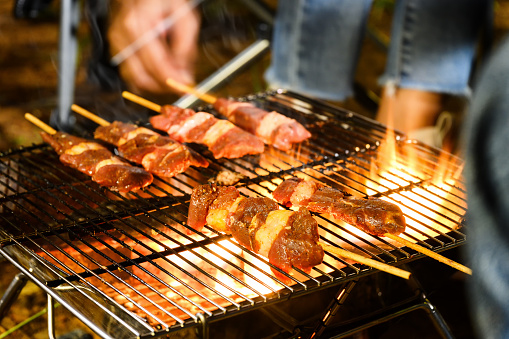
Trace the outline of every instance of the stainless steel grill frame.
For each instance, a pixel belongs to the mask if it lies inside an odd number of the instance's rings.
[[[389,171],[381,170],[385,164],[394,164],[393,159],[381,151],[386,135],[386,127],[368,118],[294,93],[279,90],[249,96],[241,99],[254,102],[268,110],[276,110],[303,123],[313,134],[312,139],[287,154],[268,147],[262,156],[215,160],[203,146],[189,145],[207,158],[211,164],[207,169],[191,169],[171,179],[157,178],[147,190],[124,195],[101,188],[84,175],[62,165],[48,145],[36,145],[0,154],[0,253],[32,280],[102,337],[127,338],[145,338],[163,335],[188,327],[205,326],[211,322],[370,275],[378,271],[326,253],[323,264],[306,273],[296,269],[291,284],[284,284],[263,268],[269,265],[265,258],[240,248],[232,239],[206,227],[203,232],[196,232],[185,224],[189,198],[192,188],[213,179],[220,171],[235,171],[244,177],[237,185],[243,194],[250,196],[269,196],[279,182],[293,175],[320,181],[354,195],[383,197],[406,207],[409,224],[404,236],[438,253],[464,244],[467,238],[462,231],[466,209],[466,194],[460,174],[462,167],[461,159],[409,139],[395,132],[397,161]],[[349,226],[316,214],[320,226],[321,241],[344,248],[392,265],[401,265],[424,256],[384,238],[364,234]],[[418,162],[418,171],[410,170],[412,161]],[[202,108],[214,113],[211,106]]]

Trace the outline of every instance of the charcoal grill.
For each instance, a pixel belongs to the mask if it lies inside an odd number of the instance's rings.
[[[229,171],[242,175],[236,186],[247,196],[268,196],[282,180],[294,175],[322,182],[356,196],[377,196],[399,204],[405,212],[408,224],[404,237],[438,253],[465,244],[466,238],[462,230],[466,208],[466,195],[461,176],[462,163],[460,159],[395,133],[393,152],[385,152],[386,127],[360,115],[290,92],[279,90],[249,96],[240,99],[254,102],[268,110],[276,110],[303,123],[312,133],[312,139],[287,153],[268,147],[265,154],[230,160],[226,159],[215,160],[204,147],[189,145],[205,156],[211,164],[207,169],[192,168],[170,179],[157,178],[149,188],[134,193],[120,194],[100,187],[79,172],[63,166],[48,145],[42,144],[9,151],[0,155],[0,253],[47,293],[50,301],[57,300],[99,335],[106,338],[146,338],[165,335],[185,328],[200,327],[205,331],[211,322],[358,279],[378,271],[326,252],[323,263],[306,273],[296,269],[290,277],[291,283],[286,285],[274,276],[266,259],[239,247],[234,240],[207,227],[199,233],[185,224],[190,194],[194,186],[216,179],[218,172]],[[322,241],[392,265],[402,265],[423,256],[390,240],[366,234],[349,225],[330,219],[323,215],[316,215]],[[211,106],[202,108],[215,114]]]

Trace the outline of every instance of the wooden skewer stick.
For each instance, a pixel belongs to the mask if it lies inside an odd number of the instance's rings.
[[[47,133],[52,135],[57,133],[57,131],[50,126],[43,122],[41,120],[29,113],[25,113],[25,118],[32,123]]]
[[[392,274],[405,279],[409,279],[411,273],[393,266],[385,264],[375,260],[367,258],[361,255],[330,245],[321,242],[319,243],[324,250],[335,254],[344,258],[350,259],[362,264],[372,267],[390,274]]]
[[[110,125],[110,122],[98,116],[75,104],[74,103],[71,107],[72,110],[77,113],[95,122],[101,126],[106,126]]]
[[[122,95],[123,97],[142,106],[157,112],[161,112],[161,106],[148,100],[129,92],[123,90]]]
[[[217,98],[209,94],[203,93],[202,93],[191,87],[187,85],[178,82],[172,79],[168,78],[166,81],[167,85],[175,89],[185,93],[191,94],[195,96],[208,103],[213,104],[217,101]]]
[[[452,267],[458,270],[467,274],[472,275],[472,270],[465,266],[443,256],[426,248],[404,239],[399,236],[394,235],[387,233],[384,236],[396,241],[423,254],[424,254],[436,260]]]

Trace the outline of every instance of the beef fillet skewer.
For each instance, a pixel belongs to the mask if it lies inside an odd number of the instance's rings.
[[[207,224],[217,231],[232,235],[237,242],[245,248],[268,258],[269,262],[287,273],[291,271],[292,266],[308,272],[315,266],[322,262],[325,250],[345,258],[350,259],[395,275],[408,279],[411,273],[350,252],[337,247],[319,242],[318,224],[305,207],[296,211],[280,209],[279,205],[275,200],[265,197],[243,197],[234,186],[221,186],[211,183],[198,186],[192,192],[187,222],[189,226],[199,231]],[[283,281],[288,282],[288,278],[273,268],[273,273]]]
[[[213,105],[218,112],[239,127],[257,136],[267,144],[284,151],[290,150],[293,144],[299,143],[304,141],[311,137],[311,133],[300,123],[275,111],[269,112],[258,107],[248,102],[239,102],[223,98],[219,98],[206,94],[199,93],[191,87],[177,82],[171,79],[167,79],[167,84],[173,88],[183,92],[195,95],[204,101]]]
[[[192,110],[169,105],[161,106],[128,92],[123,92],[123,97],[160,113],[160,114],[150,118],[150,122],[154,128],[167,132],[170,137],[180,142],[196,143],[206,145],[216,159],[223,158],[239,158],[245,155],[263,153],[264,149],[264,144],[262,140],[236,126],[231,122],[227,120],[218,119],[209,113],[203,112],[196,112]]]
[[[25,118],[43,130],[41,133],[43,140],[49,144],[59,156],[59,160],[65,165],[78,170],[83,173],[91,177],[93,181],[114,191],[124,192],[134,191],[145,187],[151,184],[153,180],[153,175],[141,168],[133,166],[114,155],[105,147],[95,142],[82,138],[77,137],[64,132],[57,131],[27,112]]]
[[[405,218],[400,208],[396,205],[381,199],[375,198],[364,199],[345,196],[340,190],[328,187],[315,181],[309,181],[295,177],[284,180],[272,193],[275,200],[286,206],[306,207],[313,212],[330,214],[333,218],[338,219],[357,227],[370,235],[387,237],[443,263],[463,272],[472,275],[472,270],[467,267],[412,242],[405,240],[398,235],[406,229]]]
[[[272,194],[275,200],[288,207],[293,206],[298,207],[305,206],[311,211],[319,213],[327,213],[338,219],[355,226],[369,234],[379,236],[383,236],[388,233],[397,235],[404,231],[406,227],[406,222],[402,211],[398,206],[384,200],[375,198],[367,199],[347,197],[341,191],[324,185],[314,181],[306,181],[300,178],[293,177],[282,182]]]
[[[118,121],[111,123],[76,105],[72,105],[72,110],[92,120],[100,125],[94,133],[94,137],[116,146],[121,156],[128,160],[141,165],[148,171],[157,175],[164,177],[172,177],[187,170],[190,166],[203,167],[207,167],[208,163],[202,156],[191,150],[187,147],[172,139],[161,135],[149,129],[132,124]]]

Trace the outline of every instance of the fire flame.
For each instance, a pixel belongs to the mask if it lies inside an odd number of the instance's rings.
[[[462,168],[453,161],[454,157],[445,152],[427,153],[430,159],[423,159],[419,149],[420,145],[397,136],[390,129],[385,140],[376,151],[376,157],[371,163],[371,172],[366,182],[366,194],[370,196],[375,195],[400,206],[406,217],[407,225],[406,235],[414,242],[448,232],[458,227],[466,207],[465,201],[450,192],[459,185],[458,179]],[[203,256],[217,267],[212,273],[215,279],[205,279],[217,293],[238,300],[264,295],[278,291],[285,287],[275,279],[265,258],[254,256],[243,251],[234,239],[226,239],[214,244],[207,245],[208,251],[202,252],[198,249]],[[370,243],[376,243],[382,247],[386,246],[357,228],[348,224],[324,217],[319,220],[321,227],[338,229],[326,220],[341,226],[345,231],[340,233],[341,240],[329,234],[321,234],[324,238],[340,244],[343,248],[353,251],[359,251],[355,246],[365,246],[358,239],[366,239]],[[324,263],[311,272],[310,276],[318,276],[344,267],[345,264],[325,256]],[[257,194],[270,197],[272,192],[283,179],[274,179],[251,188],[256,190]],[[194,254],[185,252],[181,254],[193,262],[201,260]],[[297,272],[291,272],[296,280],[304,281],[309,278]],[[171,256],[179,267],[186,264]],[[386,243],[398,246],[395,241],[384,239]],[[254,193],[247,190],[243,192],[248,195]],[[235,272],[231,271],[232,266],[236,266]],[[423,166],[429,167],[423,171]]]

